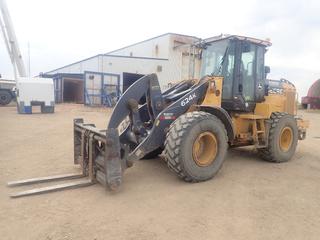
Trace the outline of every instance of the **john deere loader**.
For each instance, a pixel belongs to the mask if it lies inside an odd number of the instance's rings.
[[[202,60],[201,79],[183,81],[162,93],[156,74],[146,75],[131,85],[116,104],[106,129],[97,129],[94,124],[87,124],[81,119],[74,119],[74,163],[82,165],[82,172],[78,174],[70,174],[9,182],[10,186],[30,184],[55,180],[81,178],[80,180],[48,187],[33,189],[11,195],[13,197],[18,197],[99,183],[112,190],[117,190],[120,186],[126,170],[134,165],[136,161],[148,157],[154,157],[162,152],[169,168],[180,178],[187,182],[196,182],[209,180],[217,174],[225,159],[228,147],[254,146],[261,157],[267,161],[279,163],[288,161],[293,157],[299,140],[305,139],[308,122],[297,116],[296,101],[296,87],[288,80],[268,81],[266,76],[270,69],[265,66],[265,53],[271,42],[240,36],[229,36],[198,44],[202,49]]]

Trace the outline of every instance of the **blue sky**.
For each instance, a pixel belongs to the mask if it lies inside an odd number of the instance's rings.
[[[312,82],[320,77],[320,5],[319,1],[274,0],[264,1],[251,0],[233,1],[227,0],[221,1],[188,1],[116,0],[103,1],[99,0],[66,0],[30,0],[26,1],[18,0],[6,0],[12,17],[22,53],[27,64],[27,47],[30,42],[31,60],[31,74],[36,75],[40,72],[44,72],[99,53],[103,53],[155,36],[168,32],[180,33],[205,38],[224,33],[244,35],[265,39],[270,38],[273,44],[266,55],[266,62],[272,68],[270,77],[275,78],[283,77],[295,83],[299,92],[300,96],[305,95]],[[0,42],[0,73],[5,77],[12,77],[12,68],[1,37]]]

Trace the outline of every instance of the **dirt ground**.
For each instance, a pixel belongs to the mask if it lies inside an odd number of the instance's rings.
[[[261,161],[251,149],[230,150],[223,167],[214,179],[203,183],[191,184],[181,181],[167,169],[165,162],[159,159],[140,161],[131,168],[126,171],[121,191],[115,194],[108,192],[99,184],[90,187],[16,199],[9,199],[8,193],[26,188],[6,188],[6,182],[23,178],[36,177],[62,173],[75,172],[79,169],[73,165],[73,157],[72,118],[83,117],[88,122],[95,123],[102,128],[106,125],[111,111],[84,107],[80,105],[58,105],[54,114],[18,115],[14,106],[0,108],[0,239],[133,239],[246,239],[320,239],[320,113],[300,112],[312,123],[306,140],[299,143],[295,157],[289,163],[275,164]]]

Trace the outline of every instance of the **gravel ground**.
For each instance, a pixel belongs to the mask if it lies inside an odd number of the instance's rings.
[[[300,112],[312,123],[306,140],[300,142],[294,158],[289,163],[275,164],[261,161],[251,148],[234,149],[229,152],[223,168],[213,180],[196,184],[190,184],[181,181],[167,169],[165,162],[159,159],[140,161],[125,173],[123,186],[117,194],[108,193],[101,185],[95,185],[90,187],[11,200],[8,196],[10,192],[27,188],[10,189],[5,186],[7,181],[62,173],[75,172],[79,169],[73,165],[72,118],[83,117],[88,122],[95,123],[102,128],[106,125],[110,111],[104,109],[88,108],[81,105],[57,105],[55,114],[18,115],[14,106],[0,108],[0,239],[111,239],[246,239],[320,239],[320,114],[316,112]]]

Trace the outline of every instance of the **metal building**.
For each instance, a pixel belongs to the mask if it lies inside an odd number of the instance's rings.
[[[44,75],[53,77],[55,84],[55,100],[57,103],[64,102],[73,102],[82,103],[90,105],[98,105],[105,104],[110,106],[114,104],[118,97],[123,92],[135,81],[146,74],[157,73],[161,87],[164,91],[171,83],[182,80],[199,77],[200,61],[197,50],[189,45],[200,40],[195,37],[171,33],[167,33],[114,51],[104,54],[100,54],[62,67],[45,73]]]
[[[309,89],[308,92],[307,96],[303,97],[302,98],[301,103],[303,108],[314,109],[320,109],[320,79],[319,79],[313,83]]]

